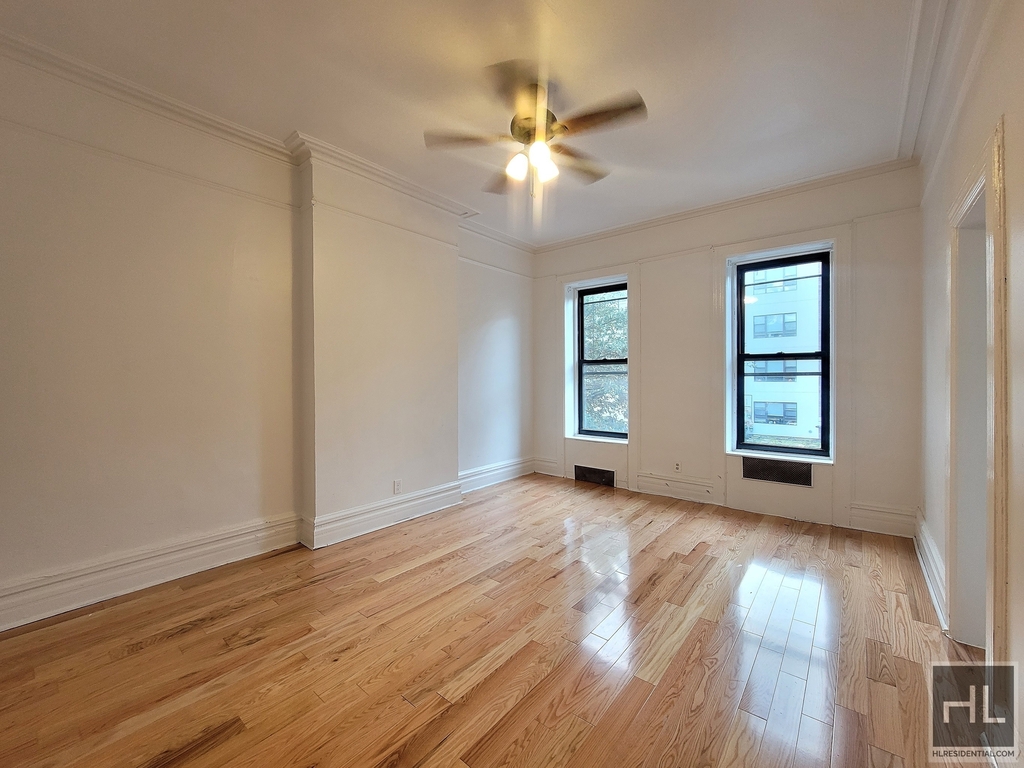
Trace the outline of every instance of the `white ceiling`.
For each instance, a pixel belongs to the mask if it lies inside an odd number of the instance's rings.
[[[935,25],[927,17],[931,0],[557,0],[535,5],[487,0],[393,0],[389,2],[245,0],[0,0],[0,29],[24,37],[249,128],[282,140],[295,129],[361,156],[480,212],[478,222],[536,246],[752,194],[771,188],[910,156],[931,67]],[[524,57],[545,59],[560,85],[560,117],[625,90],[638,89],[648,104],[650,120],[569,141],[613,168],[609,178],[586,188],[563,174],[545,197],[543,221],[532,222],[523,199],[489,195],[480,189],[508,157],[508,149],[488,147],[439,152],[423,148],[424,128],[506,132],[511,114],[490,92],[483,68],[501,60]]]

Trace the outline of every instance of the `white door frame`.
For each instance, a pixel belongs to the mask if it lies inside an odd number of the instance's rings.
[[[957,272],[959,264],[959,227],[976,201],[984,193],[986,204],[986,323],[987,329],[986,378],[987,464],[986,641],[986,661],[1008,661],[1007,612],[1007,548],[1008,534],[1007,409],[1006,286],[1007,264],[1005,229],[1005,200],[1003,154],[1003,122],[1001,118],[983,152],[949,211],[950,249],[947,274],[949,307],[949,359],[948,400],[949,428],[946,458],[947,479],[946,494],[946,573],[948,610],[956,611],[957,494],[956,463],[957,329]]]

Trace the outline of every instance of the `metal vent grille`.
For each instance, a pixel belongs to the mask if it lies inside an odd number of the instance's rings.
[[[601,469],[597,468],[574,465],[575,476],[575,480],[603,485],[611,487],[615,487],[615,476],[614,471]]]
[[[743,478],[810,487],[812,487],[812,463],[798,462],[751,457],[743,457]]]

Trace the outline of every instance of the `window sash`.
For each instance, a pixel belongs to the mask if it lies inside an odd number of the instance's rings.
[[[736,265],[736,369],[735,402],[734,406],[735,448],[739,450],[800,455],[829,456],[831,451],[831,297],[830,252],[821,252]],[[752,403],[745,391],[746,364],[780,360],[812,360],[820,362],[820,449],[813,449],[766,445],[745,442],[745,403],[751,404],[751,414],[756,414],[758,403]],[[792,281],[794,290],[798,279],[795,275],[798,264],[821,263],[820,324],[820,351],[806,352],[783,352],[768,354],[745,353],[747,305],[744,301],[747,274],[753,272],[755,281],[765,279],[765,286],[753,285],[753,292],[758,293],[758,288],[770,287],[772,283],[779,283],[775,291],[788,290],[783,284]],[[788,372],[770,374],[765,372],[755,371],[755,381],[765,375],[769,381],[795,375]],[[769,280],[769,270],[782,269],[782,278]],[[754,326],[752,322],[751,335],[759,338]],[[791,322],[795,336],[796,320],[794,316]],[[788,418],[784,405],[782,419]],[[787,324],[783,316],[783,331]],[[761,423],[755,415],[754,423]],[[794,313],[780,313],[787,316]]]
[[[587,367],[602,365],[626,365],[627,371],[615,375],[628,375],[628,356],[621,358],[603,358],[597,359],[584,357],[585,346],[584,341],[585,322],[584,305],[585,297],[614,292],[625,291],[628,308],[628,290],[626,282],[577,290],[577,364],[576,369],[577,419],[577,433],[583,435],[618,438],[628,438],[628,432],[619,432],[584,429],[584,374]]]

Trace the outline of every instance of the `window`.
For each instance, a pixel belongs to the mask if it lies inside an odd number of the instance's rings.
[[[766,338],[784,336],[797,336],[797,313],[780,313],[753,317],[753,328],[754,338]]]
[[[735,449],[824,456],[830,455],[830,324],[830,253],[825,252],[736,265],[736,312]]]
[[[764,402],[754,401],[753,408],[753,422],[758,423],[793,425],[797,425],[797,402]]]
[[[754,272],[753,283],[753,295],[762,295],[780,292],[797,290],[797,284],[796,280],[797,272],[795,267],[781,267],[783,268],[758,270]]]
[[[624,283],[579,290],[577,313],[578,331],[577,372],[578,434],[623,438],[628,436],[628,314],[627,287]]]
[[[754,382],[792,382],[796,380],[795,375],[797,368],[797,360],[761,360],[753,362]]]

